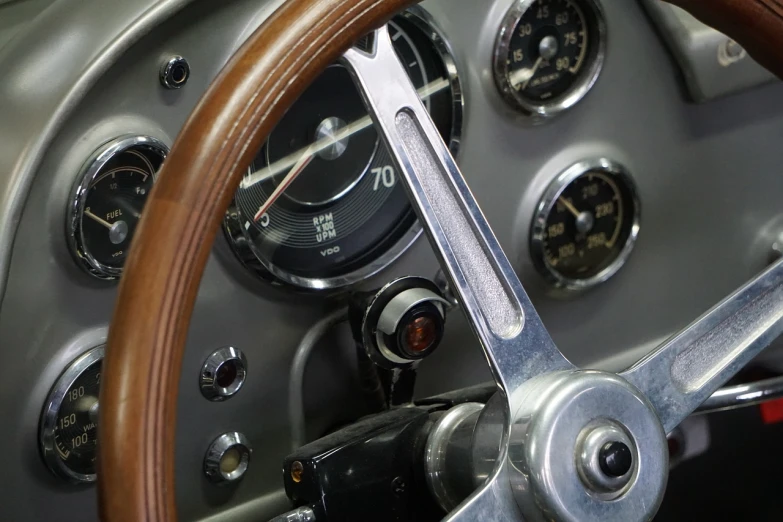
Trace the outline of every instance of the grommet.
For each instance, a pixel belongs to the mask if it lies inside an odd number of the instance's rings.
[[[162,65],[160,72],[160,80],[162,85],[168,89],[179,89],[185,85],[189,79],[191,71],[188,61],[181,56],[174,56]]]

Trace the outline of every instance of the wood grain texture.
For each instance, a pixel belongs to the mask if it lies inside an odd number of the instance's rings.
[[[742,45],[758,62],[783,79],[783,0],[668,0],[685,9],[705,23],[725,33]]]
[[[326,66],[334,62],[356,40],[414,2],[410,0],[289,0],[265,22],[231,60],[200,102],[175,143],[145,207],[121,284],[103,365],[98,473],[99,507],[102,520],[109,522],[171,522],[176,520],[174,470],[177,397],[184,346],[201,278],[225,211],[248,165],[284,113]]]

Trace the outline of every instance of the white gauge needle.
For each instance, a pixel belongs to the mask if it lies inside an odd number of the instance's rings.
[[[567,199],[561,196],[558,200],[563,206],[577,218],[581,215],[581,212]]]
[[[511,74],[509,79],[512,86],[515,90],[526,89],[532,79],[544,61],[543,57],[539,57],[531,69],[524,68],[516,71]]]
[[[296,174],[298,176],[311,160],[313,156],[333,145],[373,125],[372,119],[368,115],[344,127],[332,136],[321,139],[305,149],[301,149],[272,164],[265,168],[252,173],[245,177],[239,187],[245,189],[275,177],[293,166],[292,172],[299,170]],[[426,100],[435,94],[450,87],[450,81],[444,77],[430,83],[418,90],[418,94],[422,100]],[[304,160],[308,154],[311,159],[300,169],[295,168]],[[290,174],[281,185],[285,186]],[[290,186],[292,178],[285,187]],[[261,212],[261,216],[266,212]]]
[[[113,225],[94,214],[90,211],[89,210],[85,210],[83,214],[92,219],[103,226],[111,230],[113,227]]]

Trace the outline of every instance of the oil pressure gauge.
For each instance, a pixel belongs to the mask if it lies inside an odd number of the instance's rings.
[[[104,347],[100,346],[91,350],[78,358],[65,370],[53,387],[44,407],[40,424],[40,444],[43,457],[50,470],[59,477],[73,483],[87,483],[96,481],[97,429],[99,410],[98,400]]]
[[[572,107],[584,97],[596,82],[604,62],[606,43],[606,25],[602,9],[597,0],[517,0],[506,16],[497,41],[494,66],[496,82],[505,100],[516,109],[538,123]]]
[[[566,170],[551,184],[539,205],[532,225],[531,248],[534,264],[549,282],[558,288],[569,290],[584,290],[605,282],[619,271],[627,260],[632,250],[640,228],[640,204],[635,185],[627,170],[618,163],[605,159],[583,161]]]

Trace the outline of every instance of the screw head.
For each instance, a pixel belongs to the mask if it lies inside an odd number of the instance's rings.
[[[406,483],[402,477],[397,477],[393,479],[391,484],[392,492],[397,496],[401,496],[405,494],[406,490]]]
[[[303,478],[304,470],[303,464],[299,461],[295,461],[291,466],[290,473],[292,480],[297,484],[301,482]]]

